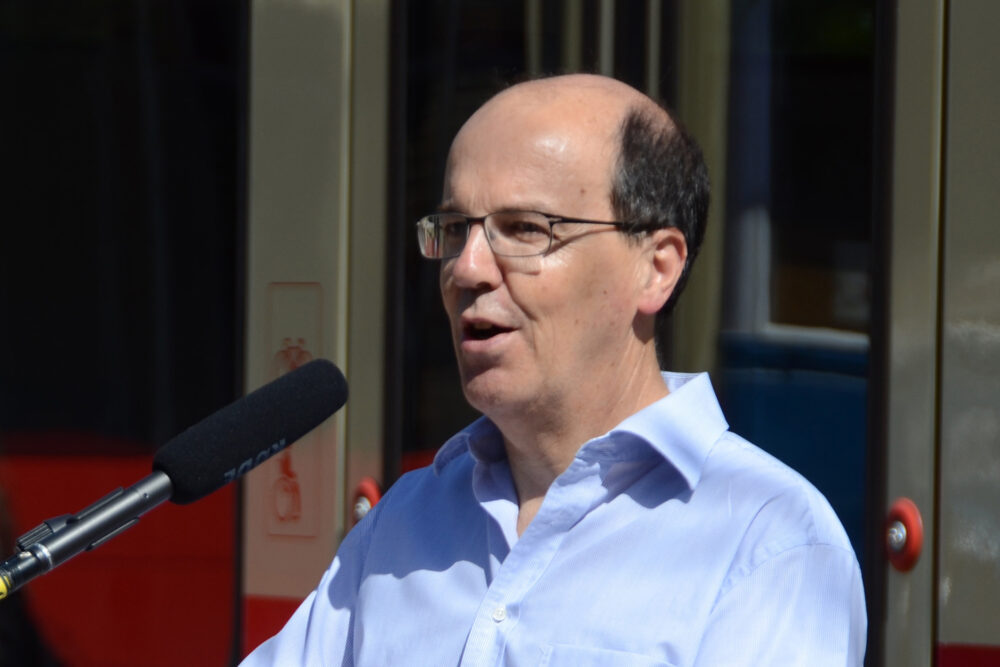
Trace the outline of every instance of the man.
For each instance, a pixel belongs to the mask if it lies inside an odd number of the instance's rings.
[[[654,320],[676,298],[703,235],[708,196],[707,176],[697,147],[668,114],[639,92],[617,81],[586,74],[521,83],[496,96],[466,122],[450,148],[440,212],[419,221],[422,253],[441,260],[440,283],[467,400],[485,416],[444,444],[431,467],[406,475],[345,539],[329,571],[281,632],[249,657],[247,664],[469,665],[859,665],[863,658],[866,624],[859,568],[845,533],[824,498],[799,475],[728,431],[706,375],[660,374],[654,344]]]

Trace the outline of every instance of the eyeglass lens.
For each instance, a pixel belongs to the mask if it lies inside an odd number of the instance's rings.
[[[547,216],[535,212],[503,211],[490,214],[483,221],[485,234],[494,254],[505,256],[528,256],[542,254],[548,250],[551,240],[551,226]],[[424,218],[418,224],[418,238],[423,255],[432,258],[447,258],[459,255],[465,246],[472,222],[466,216],[458,214],[435,214]]]

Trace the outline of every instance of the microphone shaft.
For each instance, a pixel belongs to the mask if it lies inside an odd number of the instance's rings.
[[[170,498],[172,490],[171,480],[164,472],[156,471],[127,489],[119,488],[75,515],[48,520],[17,540],[19,551],[0,566],[0,600],[35,577],[45,573],[81,552],[94,548],[134,525],[142,514]]]

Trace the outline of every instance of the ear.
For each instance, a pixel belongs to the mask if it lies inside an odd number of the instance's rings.
[[[640,312],[646,315],[655,315],[669,299],[681,275],[687,256],[687,246],[682,232],[676,228],[664,228],[653,231],[646,240],[647,245],[644,257],[645,279],[640,291],[638,307]]]

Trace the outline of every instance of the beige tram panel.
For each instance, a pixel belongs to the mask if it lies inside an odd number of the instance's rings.
[[[358,478],[381,475],[384,285],[385,273],[387,108],[389,72],[389,2],[385,0],[256,0],[251,6],[246,364],[247,390],[259,386],[308,357],[330,358],[346,373],[350,394],[347,406],[314,433],[249,475],[244,486],[243,591],[249,597],[301,599],[316,586],[346,528],[349,496]]]
[[[943,243],[943,313],[941,334],[939,559],[937,589],[938,643],[994,645],[1000,659],[1000,219],[1000,78],[997,73],[1000,52],[995,33],[1000,24],[1000,4],[992,0],[962,0],[949,3],[948,12]]]

